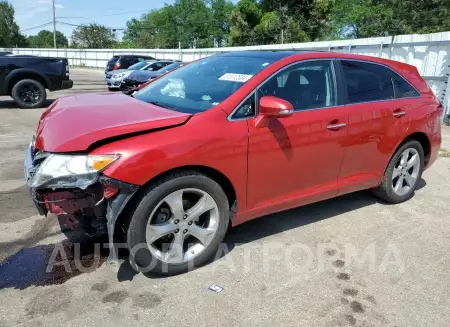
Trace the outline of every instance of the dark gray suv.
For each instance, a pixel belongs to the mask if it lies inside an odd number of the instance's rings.
[[[128,55],[115,55],[108,61],[105,72],[108,72],[113,70],[122,69],[126,69],[132,65],[141,61],[147,60],[151,60],[156,59],[150,56],[136,55],[130,55],[126,54]]]

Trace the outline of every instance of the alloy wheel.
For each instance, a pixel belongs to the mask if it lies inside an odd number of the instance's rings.
[[[392,176],[392,185],[394,193],[400,196],[403,196],[410,192],[415,187],[420,171],[421,164],[420,160],[420,156],[418,152],[415,148],[408,148],[402,153],[397,162],[394,168]]]
[[[217,204],[211,195],[199,189],[193,188],[176,190],[165,197],[156,207],[151,214],[146,229],[146,239],[147,245],[153,256],[165,263],[178,264],[189,261],[204,251],[212,241],[217,231],[219,223],[219,210]]]
[[[31,83],[27,83],[22,85],[19,91],[19,96],[20,98],[24,103],[33,105],[39,102],[42,96],[41,92],[37,86]]]

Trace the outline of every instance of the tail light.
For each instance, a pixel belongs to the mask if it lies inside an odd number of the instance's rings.
[[[113,70],[115,70],[119,69],[121,65],[119,65],[121,64],[117,62],[113,67]]]
[[[70,75],[69,69],[69,65],[67,62],[66,67],[66,74],[65,72],[66,76],[68,76]]]

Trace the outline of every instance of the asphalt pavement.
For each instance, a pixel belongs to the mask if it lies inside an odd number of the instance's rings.
[[[39,217],[28,195],[23,179],[23,163],[25,149],[35,131],[36,125],[43,109],[27,110],[17,108],[11,99],[0,96],[0,326],[247,326],[405,326],[448,326],[450,320],[450,158],[443,156],[426,172],[413,199],[399,205],[389,205],[378,201],[368,192],[360,192],[257,219],[231,230],[216,259],[202,268],[178,276],[162,278],[152,275],[135,274],[125,261],[112,265],[106,262],[107,251],[85,240],[79,246],[65,239],[54,216]],[[85,69],[73,69],[70,74],[76,84],[73,89],[49,94],[50,102],[59,96],[88,92],[108,92],[103,80],[103,72]],[[450,151],[450,127],[443,127],[443,147]],[[224,288],[219,294],[209,289],[213,284]],[[49,268],[49,261],[57,264]]]

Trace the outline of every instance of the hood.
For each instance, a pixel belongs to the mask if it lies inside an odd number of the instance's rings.
[[[140,132],[144,132],[179,125],[185,123],[191,115],[162,108],[133,98],[123,94],[109,93],[101,94],[86,94],[64,97],[57,100],[43,113],[39,122],[36,137],[36,148],[49,152],[71,152],[86,151],[93,143],[114,137]]]
[[[107,73],[112,75],[126,72],[133,72],[133,70],[125,69],[118,69],[116,70],[115,70],[107,72]]]
[[[162,74],[162,72],[156,71],[136,71],[127,77],[130,79],[141,82],[145,82],[152,78],[156,77]]]

